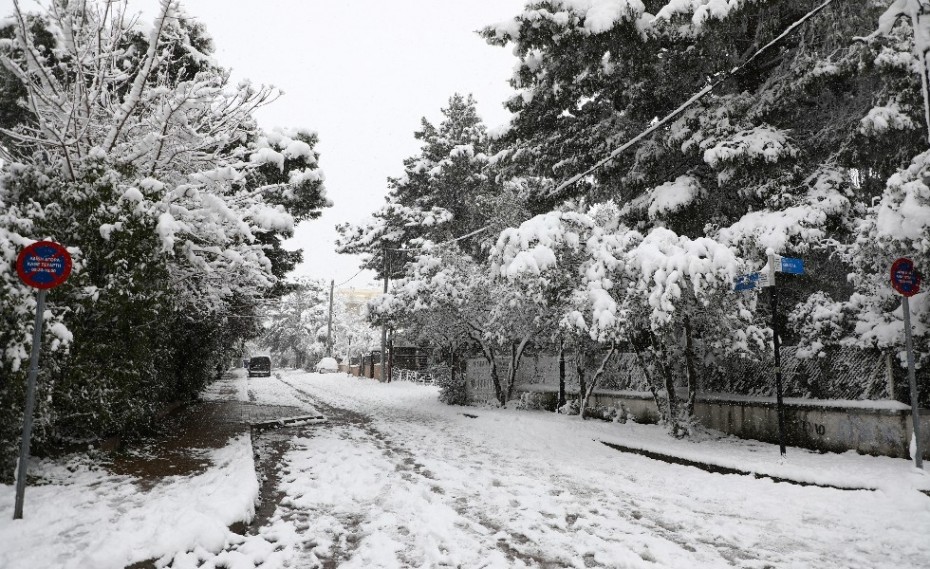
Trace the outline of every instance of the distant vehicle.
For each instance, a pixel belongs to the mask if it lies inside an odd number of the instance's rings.
[[[248,366],[248,377],[270,377],[271,373],[271,361],[269,356],[256,356],[251,358],[250,358]]]
[[[319,363],[315,365],[315,370],[320,373],[330,373],[337,372],[339,368],[338,363],[335,358],[329,357],[321,359]]]

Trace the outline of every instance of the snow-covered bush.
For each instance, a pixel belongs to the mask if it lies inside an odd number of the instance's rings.
[[[580,403],[578,399],[568,399],[565,404],[558,408],[557,411],[558,413],[566,415],[576,415],[580,414]]]
[[[439,400],[444,403],[450,405],[464,405],[467,403],[466,384],[466,379],[463,373],[453,373],[451,368],[443,368],[440,370],[432,370],[433,383],[440,388]]]
[[[521,393],[520,397],[515,406],[516,409],[529,410],[544,410],[551,411],[555,409],[557,401],[556,394],[545,392],[540,392],[531,391]]]

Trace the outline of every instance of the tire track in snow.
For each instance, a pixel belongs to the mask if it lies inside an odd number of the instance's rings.
[[[315,397],[293,382],[280,378],[282,382],[294,389],[299,399],[321,410],[335,424],[353,424],[370,435],[384,455],[394,460],[394,471],[399,474],[403,481],[413,485],[428,485],[433,499],[453,511],[463,519],[454,524],[459,530],[469,532],[471,538],[480,541],[485,548],[498,550],[506,559],[507,567],[539,567],[545,569],[570,566],[569,561],[548,559],[534,545],[528,537],[518,532],[507,532],[506,521],[502,523],[485,514],[481,509],[474,506],[476,502],[480,504],[480,488],[470,492],[463,496],[449,495],[435,475],[412,450],[394,440],[392,436],[375,427],[371,418],[363,414],[340,407],[336,407]],[[399,419],[408,423],[415,423],[422,428],[437,430],[449,438],[460,439],[439,421],[428,419],[419,413],[395,413]],[[314,391],[325,391],[329,395],[338,399],[348,399],[358,403],[364,402],[346,395],[314,386]],[[453,448],[463,448],[468,446],[464,440],[457,440]],[[463,454],[453,458],[464,462],[468,457]],[[598,563],[588,563],[587,567],[599,567]],[[502,538],[500,534],[506,534],[513,539]],[[390,410],[397,412],[396,407]]]
[[[499,473],[489,488],[465,489],[465,498],[453,503],[457,512],[499,538],[492,544],[511,558],[535,567],[569,567],[581,558],[584,567],[606,567],[615,566],[610,560],[593,553],[605,547],[624,557],[631,552],[637,557],[629,562],[653,562],[653,548],[676,550],[684,559],[691,558],[701,566],[749,565],[764,567],[756,552],[746,550],[740,543],[694,534],[693,529],[670,519],[666,500],[661,498],[651,503],[638,503],[632,498],[605,485],[539,470],[525,464],[509,467],[511,456],[492,445],[480,444],[480,452],[443,457],[465,468],[474,464],[477,470],[492,470]],[[535,541],[522,532],[520,516],[532,519],[534,512],[520,511],[520,498],[529,495],[531,502],[533,488],[540,494],[553,494],[561,511],[556,514],[543,512],[536,515],[535,525],[546,540],[555,540],[556,548],[567,553],[549,560]],[[403,422],[407,428],[417,426],[453,441],[447,448],[457,449],[475,447],[475,442],[462,436],[456,428],[421,413],[414,413],[404,408],[383,405],[384,412],[389,412],[391,421]],[[347,400],[359,407],[371,406],[371,402],[313,384],[312,391],[326,396],[328,400]],[[303,387],[286,381],[294,389],[302,392],[310,404],[337,409],[304,391]],[[487,455],[491,460],[482,460],[481,455]]]
[[[538,414],[496,410],[474,411],[479,421],[455,417],[456,411],[427,401],[405,384],[393,389],[380,384],[346,381],[345,388],[331,378],[287,377],[305,393],[306,400],[322,408],[321,402],[367,417],[372,429],[421,464],[433,476],[430,482],[443,492],[442,504],[453,508],[464,533],[483,549],[505,554],[503,566],[600,567],[741,567],[759,569],[767,567],[821,567],[825,569],[918,566],[923,546],[905,538],[907,520],[894,515],[901,505],[899,497],[790,486],[738,476],[714,475],[683,466],[660,466],[645,457],[619,457],[595,441],[589,445],[577,434],[594,429]],[[426,485],[419,476],[411,475],[409,480],[399,480],[396,489]],[[551,443],[561,436],[554,426],[564,426],[571,445]],[[403,543],[415,543],[414,535]]]
[[[504,553],[510,561],[533,567],[570,567],[582,560],[585,567],[611,567],[611,561],[595,555],[601,543],[615,544],[626,536],[636,544],[641,544],[640,536],[647,532],[685,553],[694,553],[701,543],[661,522],[661,513],[643,516],[629,497],[610,492],[600,487],[582,484],[561,474],[555,474],[526,465],[508,465],[511,458],[490,444],[478,443],[464,436],[455,427],[421,413],[413,413],[403,408],[383,406],[385,412],[390,412],[391,423],[402,422],[406,428],[418,428],[454,444],[441,445],[445,450],[470,449],[474,451],[442,456],[444,461],[462,468],[475,470],[475,480],[486,478],[489,471],[498,473],[488,488],[476,483],[452,489],[448,492],[455,499],[446,501],[488,540],[488,545]],[[562,510],[558,513],[529,511],[520,501],[532,503],[541,495],[554,496]],[[308,393],[301,384],[285,381],[292,388],[303,393],[307,402],[335,414],[345,410],[333,406]],[[372,403],[313,384],[313,391],[327,396],[328,400],[347,400],[361,407]],[[648,544],[620,548],[635,557],[634,562],[650,561],[651,553]],[[554,558],[547,556],[539,541],[555,541],[557,545],[548,549],[559,551]],[[542,537],[538,540],[528,536],[520,525],[527,525],[526,518],[536,518],[528,524]],[[718,551],[718,561],[725,559],[730,548],[707,544]],[[416,452],[392,444],[390,449],[408,456],[416,456]],[[584,535],[583,541],[601,542],[589,547],[576,544],[578,534]],[[370,417],[367,425],[387,441],[391,440],[372,426]],[[610,512],[622,519],[620,523],[601,512]]]

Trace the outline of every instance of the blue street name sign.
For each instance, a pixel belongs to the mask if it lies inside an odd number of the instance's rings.
[[[741,275],[737,277],[734,283],[734,291],[746,291],[755,289],[758,285],[759,273],[749,273],[751,274]]]
[[[794,258],[780,257],[780,269],[776,269],[781,272],[791,274],[804,274],[804,269],[803,260],[799,258]]]

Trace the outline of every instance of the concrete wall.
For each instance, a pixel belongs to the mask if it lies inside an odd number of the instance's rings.
[[[350,366],[342,364],[339,367],[339,371],[345,372],[355,376],[364,377],[371,377],[371,367],[369,364],[362,367],[358,365],[354,365]],[[381,364],[376,363],[374,366],[374,373],[373,378],[380,380],[381,378]]]
[[[906,458],[912,431],[910,407],[896,401],[846,401],[787,399],[785,403],[786,415],[786,441],[788,445],[822,451],[841,452],[852,450],[865,454]],[[774,398],[699,394],[695,406],[695,415],[702,425],[742,438],[778,443],[778,419]],[[519,370],[514,395],[515,400],[525,393],[533,393],[536,400],[548,408],[554,408],[557,395],[557,358],[553,357],[527,358],[527,364]],[[656,423],[660,416],[651,394],[642,392],[595,390],[591,404],[595,407],[623,407],[629,416],[639,423]],[[487,362],[477,358],[468,360],[466,371],[466,392],[469,401],[475,403],[494,402],[495,398]],[[921,410],[921,431],[926,441],[930,439],[930,410]],[[577,398],[577,382],[566,368],[567,390],[571,398]],[[924,457],[930,461],[930,444],[925,444]],[[506,363],[501,361],[501,377],[505,375]]]
[[[912,430],[911,414],[909,408],[886,401],[862,402],[850,407],[846,402],[788,400],[785,404],[785,432],[787,444],[821,451],[842,452],[853,450],[864,454],[881,455],[906,458]],[[748,400],[742,398],[730,399],[718,397],[710,399],[699,397],[694,413],[704,425],[736,436],[778,443],[777,403],[766,399]],[[930,410],[921,410],[921,433],[930,433]],[[930,459],[930,448],[925,448],[924,457]]]

